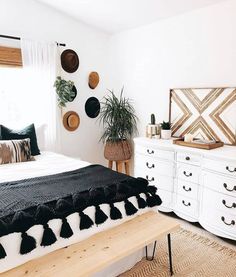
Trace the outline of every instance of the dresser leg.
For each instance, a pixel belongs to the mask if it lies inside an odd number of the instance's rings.
[[[125,161],[124,164],[125,162],[125,171],[127,175],[130,175],[129,165],[129,161]]]
[[[169,260],[170,271],[171,277],[173,274],[173,269],[172,262],[172,258],[171,243],[171,238],[170,234],[167,235],[168,241],[168,246]]]

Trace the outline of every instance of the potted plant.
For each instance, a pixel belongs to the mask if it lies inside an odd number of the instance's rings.
[[[164,139],[170,139],[171,137],[171,124],[172,123],[168,122],[163,121],[161,124],[161,138]]]
[[[101,103],[102,105],[99,117],[104,129],[101,139],[105,145],[104,151],[104,155],[107,160],[114,161],[118,161],[127,160],[131,158],[132,154],[132,150],[130,142],[131,136],[137,132],[137,118],[133,107],[130,100],[124,97],[123,96],[123,89],[122,89],[119,97],[115,96],[114,92],[109,90],[109,95],[105,97],[105,101]]]
[[[55,81],[54,86],[56,89],[58,103],[59,107],[66,107],[66,103],[68,102],[72,102],[76,96],[76,89],[74,85],[74,82],[69,80],[70,81],[67,81],[58,76]]]

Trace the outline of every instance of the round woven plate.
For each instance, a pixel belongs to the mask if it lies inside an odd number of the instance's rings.
[[[80,118],[78,114],[76,112],[72,111],[68,111],[65,115],[64,113],[63,120],[63,124],[66,130],[71,131],[75,131],[79,126],[80,122]]]
[[[74,50],[71,49],[67,49],[63,51],[61,55],[61,65],[64,70],[69,73],[73,73],[74,72],[78,69],[79,65],[79,58],[77,54]]]
[[[95,89],[97,86],[99,82],[99,74],[96,72],[91,72],[89,75],[89,77],[88,84],[91,89]]]
[[[90,97],[90,99],[89,97],[85,104],[85,111],[88,117],[92,118],[96,118],[99,115],[100,111],[100,103],[98,99],[94,97]]]

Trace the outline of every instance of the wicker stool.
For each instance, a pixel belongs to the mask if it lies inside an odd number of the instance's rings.
[[[116,171],[122,173],[123,165],[124,163],[125,168],[125,172],[127,175],[131,175],[130,174],[129,166],[130,160],[124,160],[120,161],[114,161],[116,164]],[[108,166],[111,170],[113,166],[113,161],[109,160],[108,162]]]

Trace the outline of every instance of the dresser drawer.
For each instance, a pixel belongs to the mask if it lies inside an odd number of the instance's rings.
[[[212,209],[212,210],[209,209],[206,215],[203,216],[205,217],[202,217],[205,222],[208,222],[208,224],[213,226],[222,232],[222,231],[227,233],[235,237],[236,235],[236,215],[228,214],[230,213],[225,213],[221,211]]]
[[[178,162],[182,162],[188,164],[195,165],[199,166],[201,163],[201,156],[199,155],[186,152],[177,152],[177,160]]]
[[[172,177],[174,176],[174,164],[173,162],[163,161],[143,155],[136,154],[135,157],[134,161],[135,167],[138,167],[144,170],[146,175],[150,176],[153,174],[162,175]]]
[[[222,161],[207,159],[205,158],[203,161],[203,168],[204,168],[217,172],[221,173],[226,174],[231,177],[235,177],[236,179],[236,162],[232,162]]]
[[[198,203],[197,201],[187,197],[182,196],[177,194],[176,199],[175,206],[175,210],[180,211],[178,212],[183,213],[191,217],[196,218],[198,215]]]
[[[218,210],[228,214],[231,214],[236,216],[236,197],[229,196],[218,192],[216,192],[207,188],[204,188],[203,193],[204,191],[202,199],[203,208],[202,212],[205,213],[208,209],[213,210]]]
[[[200,167],[195,166],[191,165],[189,165],[182,163],[177,163],[177,177],[180,179],[188,182],[199,183],[199,181],[200,171],[201,171]]]
[[[186,197],[190,198],[194,200],[197,200],[198,198],[198,193],[199,185],[195,183],[192,183],[188,182],[178,179],[177,181],[176,179],[177,190],[177,194],[179,194]]]
[[[203,172],[203,183],[204,187],[207,187],[213,190],[226,194],[230,196],[236,197],[236,179],[232,178],[230,178],[220,175],[215,174],[210,172],[204,171]]]
[[[150,185],[155,185],[157,188],[172,191],[173,189],[173,185],[174,181],[173,177],[164,176],[159,174],[155,171],[154,170],[150,171],[143,169],[139,167],[135,167],[134,172],[134,176],[137,177],[141,177],[146,179],[149,181]]]
[[[143,154],[144,155],[148,156],[152,158],[156,158],[163,159],[167,160],[174,161],[174,151],[163,150],[156,148],[152,146],[146,146],[138,144],[135,144],[135,153]]]

